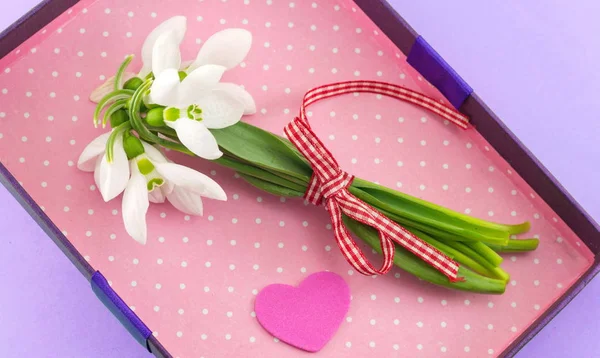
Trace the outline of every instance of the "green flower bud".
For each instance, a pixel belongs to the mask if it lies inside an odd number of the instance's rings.
[[[145,119],[148,124],[149,125],[155,127],[162,127],[165,125],[164,122],[163,111],[164,113],[164,107],[156,107],[154,108],[153,108],[148,111]]]
[[[182,81],[187,77],[187,73],[184,71],[180,71],[178,72],[180,81]]]
[[[175,121],[182,117],[179,109],[174,107],[168,107],[163,111],[164,120],[171,121]]]
[[[143,83],[143,80],[137,77],[133,77],[124,83],[123,88],[125,89],[134,90],[134,91],[138,89]]]
[[[139,138],[134,136],[129,133],[124,133],[123,143],[124,149],[128,159],[130,160],[146,152],[145,151],[143,145]]]
[[[121,109],[113,113],[110,118],[110,122],[111,128],[115,128],[120,125],[128,121],[129,121],[128,111]]]

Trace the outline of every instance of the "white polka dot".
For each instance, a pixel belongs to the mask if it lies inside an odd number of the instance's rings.
[[[492,349],[488,349],[488,354],[490,354],[490,355],[494,353],[494,350]]]
[[[471,192],[471,188],[470,187],[466,187],[465,190],[465,192],[470,193]]]
[[[231,286],[228,287],[228,292],[230,293],[234,292],[234,288]]]
[[[208,261],[206,262],[205,263],[205,267],[210,268],[211,267],[211,263],[212,262]]]
[[[418,322],[416,323],[417,327],[422,328],[423,327],[423,323],[422,322]]]
[[[419,165],[422,167],[425,167],[426,166],[426,162],[424,161],[420,161]]]
[[[447,323],[443,321],[440,323],[440,325],[442,328],[446,328],[447,327]]]
[[[281,267],[279,267],[275,270],[279,273],[282,273],[283,272],[283,268]]]
[[[470,352],[470,347],[469,346],[465,346],[464,349],[465,352]]]
[[[200,336],[202,340],[205,340],[209,337],[205,334],[201,334],[201,336]]]
[[[470,330],[471,326],[469,324],[465,324],[464,327],[465,330]]]
[[[131,285],[132,287],[136,287],[137,285],[137,281],[131,281]]]
[[[556,262],[558,263],[556,264],[562,264],[563,262],[561,258],[560,258],[559,259],[558,258]]]
[[[517,332],[517,327],[513,326],[511,328],[512,333],[513,332]]]
[[[374,300],[372,301],[376,300],[376,296],[377,295],[373,294],[370,296],[371,300]]]
[[[421,344],[417,344],[417,348],[418,350],[422,350],[423,349],[423,345]]]
[[[489,308],[493,308],[494,307],[494,303],[492,302],[488,302],[488,306]]]
[[[375,343],[374,341],[370,341],[369,343],[369,347],[374,348],[376,344]]]
[[[256,338],[252,336],[249,338],[249,342],[252,343],[254,343],[256,340]]]
[[[421,184],[419,187],[420,190],[423,191],[427,188],[426,187],[424,184]]]
[[[512,308],[516,308],[517,307],[517,303],[516,302],[512,302],[511,305]]]
[[[440,351],[445,353],[447,350],[448,349],[444,346],[443,345],[440,349]]]

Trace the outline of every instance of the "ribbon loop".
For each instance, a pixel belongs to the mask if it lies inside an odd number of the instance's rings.
[[[314,88],[306,93],[298,116],[284,128],[285,134],[310,163],[313,173],[305,194],[305,199],[315,205],[321,205],[325,200],[325,205],[330,215],[336,241],[347,261],[360,273],[366,275],[380,275],[388,272],[393,264],[395,244],[400,245],[445,275],[453,282],[458,280],[458,264],[396,223],[350,193],[348,189],[355,177],[343,171],[331,153],[312,130],[306,117],[306,107],[319,100],[354,92],[367,92],[379,94],[410,102],[433,112],[464,129],[468,128],[468,118],[458,112],[424,95],[403,87],[387,83],[372,81],[348,81]],[[343,214],[378,231],[383,259],[381,268],[377,269],[369,262],[344,225],[342,217]]]

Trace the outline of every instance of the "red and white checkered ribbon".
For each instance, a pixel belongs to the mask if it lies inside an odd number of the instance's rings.
[[[366,275],[386,274],[392,267],[395,248],[394,243],[397,243],[448,277],[452,282],[461,280],[458,276],[459,265],[454,261],[350,193],[348,189],[354,177],[341,170],[336,160],[312,130],[306,116],[306,107],[320,100],[344,94],[359,92],[367,92],[384,95],[413,103],[437,114],[462,128],[468,128],[468,118],[453,109],[417,92],[393,84],[371,81],[350,81],[317,87],[307,92],[300,110],[300,115],[287,125],[284,130],[288,138],[307,159],[313,169],[313,174],[304,197],[313,205],[320,205],[325,199],[325,205],[330,214],[337,243],[348,262],[360,273]],[[344,225],[342,219],[342,213],[355,220],[374,228],[378,231],[383,257],[382,267],[377,269],[369,262]]]

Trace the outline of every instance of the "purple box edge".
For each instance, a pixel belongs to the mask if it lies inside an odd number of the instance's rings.
[[[550,206],[596,255],[594,263],[559,299],[499,356],[512,357],[564,308],[600,271],[600,227],[533,155],[485,104],[474,92],[459,109],[471,117],[479,132]],[[89,281],[95,271],[29,195],[1,162],[0,164],[0,181],[44,230],[84,276]],[[11,51],[80,0],[44,0],[0,34],[0,60]],[[405,55],[409,54],[418,34],[385,0],[353,0]],[[154,336],[150,336],[147,343],[153,354],[158,357],[172,357]],[[527,177],[535,179],[544,179],[540,185],[527,181]],[[503,137],[497,137],[497,133],[504,133]],[[494,136],[505,140],[494,140]],[[532,169],[517,170],[519,167]],[[539,194],[539,191],[553,195]]]

